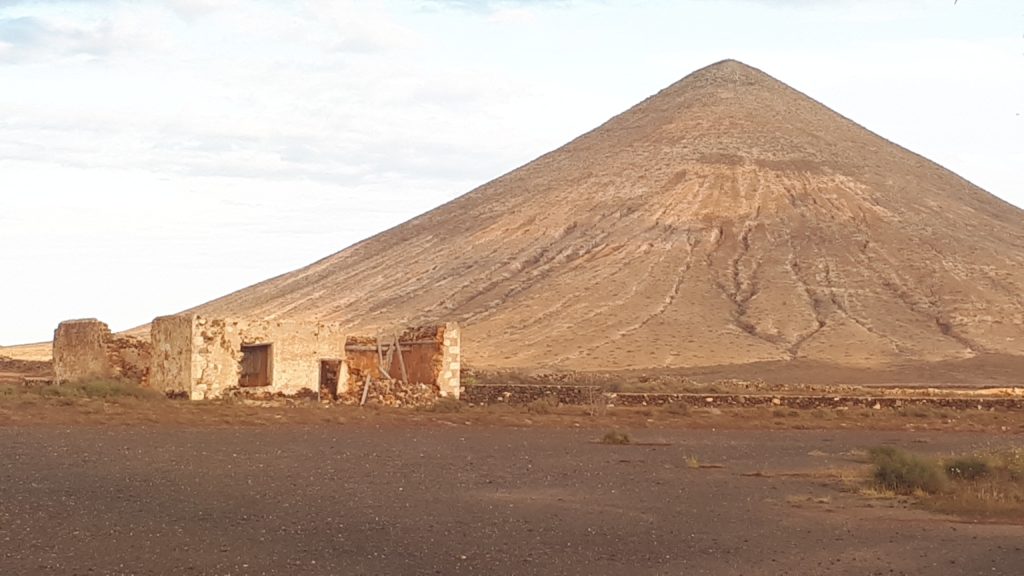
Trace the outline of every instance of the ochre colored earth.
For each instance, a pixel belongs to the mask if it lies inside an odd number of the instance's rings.
[[[735,61],[725,61],[696,72],[572,142],[441,207],[307,267],[248,288],[197,308],[208,314],[326,318],[365,331],[374,326],[454,320],[463,322],[467,362],[478,367],[551,367],[581,370],[685,368],[799,360],[858,367],[967,359],[992,354],[1021,355],[1024,338],[1024,213],[945,169],[878,136],[762,72]]]
[[[938,165],[880,137],[764,73],[736,61],[723,61],[694,73],[571,142],[436,209],[306,267],[247,288],[193,309],[204,314],[288,319],[315,318],[342,322],[356,334],[384,327],[455,320],[463,324],[464,359],[472,367],[591,371],[640,370],[754,375],[768,367],[772,377],[827,381],[833,373],[858,382],[879,373],[890,381],[945,383],[949,366],[961,377],[1012,384],[1024,363],[1024,213]]]

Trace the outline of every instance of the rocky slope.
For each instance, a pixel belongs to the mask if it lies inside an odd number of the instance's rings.
[[[354,330],[444,320],[461,321],[468,362],[481,367],[555,367],[580,370],[656,369],[801,359],[854,366],[961,359],[992,353],[1016,355],[1024,352],[1024,213],[949,171],[874,134],[762,72],[735,61],[724,61],[697,71],[576,140],[441,207],[311,265],[200,306],[202,313],[280,318],[322,318],[344,322]]]

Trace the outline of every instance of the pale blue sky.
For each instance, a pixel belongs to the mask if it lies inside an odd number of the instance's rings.
[[[560,1],[414,0],[386,2],[213,0],[44,2],[0,0],[0,345],[47,339],[60,319],[95,316],[121,330],[188,307],[318,259],[433,207],[568,141],[699,67],[734,57],[762,69],[903,146],[919,152],[1017,205],[1024,203],[1024,7],[1018,0],[936,0]]]

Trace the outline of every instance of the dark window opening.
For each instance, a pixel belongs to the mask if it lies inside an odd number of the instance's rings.
[[[239,387],[262,387],[271,385],[271,344],[263,344],[259,345],[242,345],[241,372],[239,382]]]

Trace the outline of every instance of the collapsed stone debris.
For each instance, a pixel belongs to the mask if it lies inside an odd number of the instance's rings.
[[[461,331],[456,323],[409,328],[403,331],[381,332],[372,337],[347,335],[339,323],[218,318],[195,315],[177,315],[157,318],[152,322],[149,340],[112,334],[106,324],[93,319],[62,322],[55,332],[53,355],[55,378],[58,383],[94,378],[120,377],[163,392],[169,396],[202,400],[238,396],[260,399],[305,396],[351,404],[369,403],[392,406],[430,405],[440,397],[460,397]]]

